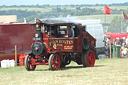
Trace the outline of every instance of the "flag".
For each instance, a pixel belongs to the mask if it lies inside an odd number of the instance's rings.
[[[123,11],[123,19],[128,19],[128,17]]]
[[[103,13],[106,14],[110,15],[112,11],[112,9],[111,9],[106,5],[105,4]]]

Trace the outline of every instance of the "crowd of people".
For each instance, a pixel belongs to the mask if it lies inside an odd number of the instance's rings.
[[[116,46],[119,46],[120,50],[119,48],[120,54],[120,56],[117,56],[123,58],[128,58],[128,35],[127,38],[119,39],[113,39],[113,41],[109,40],[112,38],[109,37],[105,38],[105,54],[107,58],[110,58],[110,54],[112,57],[116,57],[113,55],[111,55],[115,52],[113,51],[117,51],[112,49],[116,49]]]

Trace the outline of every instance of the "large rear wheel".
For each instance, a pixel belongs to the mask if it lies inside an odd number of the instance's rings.
[[[82,59],[84,68],[85,67],[93,67],[95,63],[95,54],[93,50],[88,50],[87,52],[83,53],[83,57],[82,55],[83,58]]]
[[[34,56],[30,55],[28,55],[25,57],[25,61],[24,62],[26,70],[31,71],[35,70],[36,66],[37,65],[32,65],[32,59],[34,59]]]
[[[49,58],[49,69],[52,70],[58,70],[60,67],[61,62],[60,55],[57,53],[53,53],[55,54],[51,54]]]

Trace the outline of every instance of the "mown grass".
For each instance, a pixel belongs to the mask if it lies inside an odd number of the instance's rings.
[[[34,7],[1,7],[0,10],[2,11],[17,10],[22,10],[33,11],[37,11],[35,12],[40,11],[42,13],[44,13],[52,11],[53,7],[55,10],[57,6],[51,6],[42,8]],[[98,15],[92,15],[78,16],[78,18],[83,19],[102,19],[100,20],[104,23],[106,23],[110,24],[112,20],[115,16],[121,16],[122,18],[122,14],[121,13],[119,14],[114,14],[106,15],[106,22],[105,19],[105,15],[104,14]],[[128,7],[126,6],[109,6],[112,10],[116,10],[115,9],[119,10],[123,9],[124,10],[128,9]],[[100,10],[104,10],[104,6],[86,6],[84,7],[84,6],[80,8],[82,9],[87,7],[88,8],[90,8]],[[65,9],[69,10],[76,10],[76,7],[68,6],[60,6],[61,9],[67,8]]]
[[[124,9],[124,10],[128,8],[127,6],[110,6],[108,5],[109,8],[113,10],[117,9],[118,10]],[[89,8],[101,10],[104,10],[104,6],[89,6],[91,7],[87,7]]]
[[[121,17],[123,16],[120,14],[116,14],[106,15],[106,22],[105,19],[105,15],[104,14],[100,15],[89,15],[83,16],[79,16],[77,17],[84,20],[85,19],[100,19],[102,22],[103,23],[107,22],[105,23],[111,23],[112,19],[116,16]]]
[[[16,7],[13,7],[9,8],[0,8],[1,11],[5,11],[14,10],[23,10],[32,11],[36,11],[37,12],[38,11],[43,12],[47,12],[51,11],[51,8],[46,8],[48,9],[44,8],[40,8],[28,7],[20,7],[14,8]]]
[[[46,9],[46,10],[54,8],[59,7],[63,9],[65,8],[68,9],[76,9],[75,5],[74,7],[72,6],[50,6],[48,7],[44,7],[40,8],[36,7],[1,7],[0,9],[3,10],[12,10],[13,9],[18,10],[18,9],[22,10],[26,9],[31,11],[33,9],[40,9],[37,11],[42,11],[42,9]],[[93,9],[102,10],[104,9],[104,6],[84,6],[82,7],[81,8],[81,9],[85,8],[89,8]],[[118,10],[123,9],[125,9],[123,10],[128,9],[128,7],[126,6],[107,6],[110,8],[114,10],[117,9]]]
[[[22,10],[33,11],[37,11],[46,12],[50,11],[54,8],[59,7],[57,6],[50,6],[48,7],[44,7],[40,8],[36,7],[1,7],[0,10],[6,10],[4,11],[13,10]],[[115,10],[121,10],[121,9],[125,10],[128,9],[128,7],[126,6],[107,6],[113,10],[117,9]],[[96,9],[99,10],[104,10],[104,6],[85,6],[81,7],[81,9],[86,8]],[[74,7],[70,6],[58,6],[62,9],[67,8],[65,9],[75,10],[76,9],[75,5]]]
[[[19,67],[10,68],[4,69],[0,68],[0,77],[1,77],[0,81],[0,85],[127,85],[128,83],[127,78],[128,80],[128,68],[127,63],[128,65],[128,59],[103,59],[99,60],[96,60],[95,66],[93,67],[89,67],[85,68],[84,69],[82,65],[77,65],[77,64],[73,62],[69,65],[64,68],[57,71],[50,71],[48,70],[48,66],[37,66],[36,70],[34,71],[25,71],[27,70],[23,67],[25,66]]]

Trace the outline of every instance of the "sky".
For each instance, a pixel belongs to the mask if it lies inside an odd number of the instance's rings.
[[[128,0],[0,0],[0,5],[8,5],[6,6],[15,5],[33,5],[31,4],[36,5],[37,4],[41,5],[45,4],[56,5],[64,5],[68,4],[66,5],[75,4],[73,5],[80,4],[108,4],[117,3],[121,3],[128,2]]]

